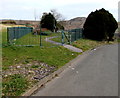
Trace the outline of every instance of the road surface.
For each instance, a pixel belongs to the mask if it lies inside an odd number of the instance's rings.
[[[49,82],[35,94],[32,96],[118,96],[118,45],[116,44],[114,45],[106,45],[93,50],[85,56],[82,60],[80,59],[75,65],[71,66],[64,71],[57,77],[51,81]]]

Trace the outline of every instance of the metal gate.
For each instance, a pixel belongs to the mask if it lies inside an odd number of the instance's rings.
[[[42,32],[41,30],[39,34],[38,32],[38,34],[34,32],[33,34],[33,28],[31,27],[13,27],[11,28],[7,28],[7,40],[8,44],[12,45],[21,46],[37,46],[48,47],[61,45],[66,44],[71,44],[71,42],[75,41],[81,38],[82,38],[82,28],[69,30],[70,31],[64,31],[62,30],[61,32],[57,33],[53,33],[51,32],[51,34],[46,35],[44,34],[50,33],[50,30],[49,32],[47,31]],[[58,43],[55,43],[56,42]]]
[[[73,42],[81,38],[83,38],[82,33],[83,35],[83,29],[81,28],[77,29],[73,29],[68,31],[62,31],[62,44],[66,43],[67,44],[71,44],[71,42]]]

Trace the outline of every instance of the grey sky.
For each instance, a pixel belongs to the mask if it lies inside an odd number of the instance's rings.
[[[118,9],[118,20],[120,23],[120,2],[119,0]]]
[[[37,20],[39,20],[42,15],[43,12],[48,12],[52,9],[55,9],[63,15],[65,19],[69,19],[77,17],[87,17],[91,11],[95,11],[97,9],[105,8],[107,10],[111,13],[112,13],[114,17],[118,20],[118,1],[120,0],[0,0],[0,6],[1,4],[0,10],[2,14],[0,14],[0,19],[16,19],[21,20],[19,19],[35,20],[34,15],[36,16]]]

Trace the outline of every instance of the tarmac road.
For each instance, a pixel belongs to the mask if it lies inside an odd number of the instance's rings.
[[[51,81],[49,82],[41,89],[35,94],[32,96],[118,96],[118,44],[114,44],[116,45],[106,45],[93,50],[89,53],[82,59],[79,60],[75,65],[71,66],[64,71],[57,77]]]

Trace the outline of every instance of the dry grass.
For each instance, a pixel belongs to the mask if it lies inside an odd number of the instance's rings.
[[[0,24],[0,30],[5,29],[8,27],[27,27],[24,25],[19,25],[7,24]]]

